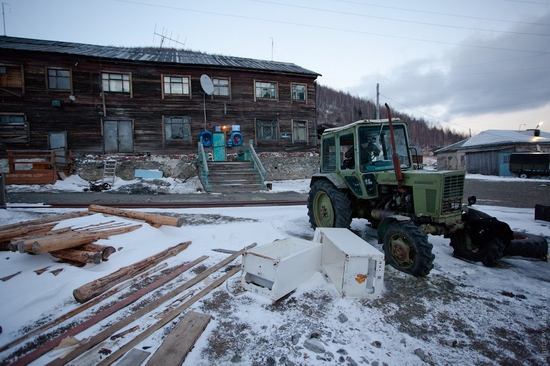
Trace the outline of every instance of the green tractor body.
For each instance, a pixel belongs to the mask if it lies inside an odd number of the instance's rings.
[[[505,225],[470,207],[463,208],[462,201],[464,191],[465,171],[439,171],[415,170],[408,135],[406,122],[388,120],[361,120],[342,127],[326,129],[321,138],[320,153],[320,172],[312,176],[308,204],[308,213],[312,227],[349,227],[353,218],[366,218],[378,231],[378,241],[383,244],[387,262],[402,271],[417,276],[427,275],[433,266],[432,246],[427,239],[427,234],[443,235],[450,238],[456,253],[468,259],[481,261],[492,266],[501,256],[509,233],[497,234]]]

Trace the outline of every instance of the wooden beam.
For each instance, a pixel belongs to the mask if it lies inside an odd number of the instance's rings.
[[[62,358],[58,358],[47,364],[47,366],[62,366],[98,344],[118,331],[145,315],[152,311],[175,296],[202,281],[210,275],[217,271],[241,256],[244,251],[257,245],[253,244],[249,246],[223,260],[216,265],[202,272],[182,285],[176,288],[154,301],[144,306],[133,314],[128,316],[93,336],[84,344],[78,347]],[[19,365],[23,366],[45,353],[47,349],[36,356],[26,358]],[[61,335],[60,338],[65,337],[67,335]],[[38,349],[34,352],[38,353]],[[17,366],[14,362],[13,366]],[[76,334],[81,331],[80,329]],[[117,358],[121,356],[120,354]]]
[[[81,286],[73,291],[73,296],[79,303],[83,303],[99,295],[119,283],[133,277],[138,274],[148,269],[153,267],[162,261],[178,254],[187,248],[192,243],[189,241],[177,245],[133,264],[122,268],[108,275]]]
[[[180,366],[183,362],[210,321],[212,316],[208,314],[204,314],[193,311],[189,311],[179,322],[169,335],[165,339],[161,345],[145,365],[150,366]]]
[[[151,226],[155,227],[159,227],[163,225],[167,225],[172,226],[181,227],[183,223],[183,219],[169,216],[155,214],[145,213],[138,211],[127,210],[123,210],[116,208],[109,207],[97,205],[89,205],[89,211],[102,213],[129,218],[141,220],[148,222]]]

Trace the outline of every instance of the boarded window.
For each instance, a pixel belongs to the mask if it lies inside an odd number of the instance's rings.
[[[306,99],[306,85],[300,84],[292,84],[292,100],[295,101],[305,101]]]
[[[48,69],[48,88],[55,90],[71,90],[71,75],[70,70],[64,69]]]
[[[164,94],[188,95],[189,95],[190,91],[189,82],[189,77],[181,76],[164,76],[163,81],[164,79]]]
[[[277,84],[273,82],[255,82],[255,92],[256,98],[276,99],[277,97]]]
[[[0,87],[9,88],[22,88],[23,86],[22,75],[22,71],[20,66],[9,66],[5,65],[0,67]]]
[[[257,141],[278,141],[278,124],[276,120],[257,120]]]
[[[8,143],[24,143],[29,142],[29,124],[25,119],[25,115],[2,115],[0,122],[0,141]]]
[[[130,74],[106,73],[102,73],[102,83],[103,91],[108,92],[126,93],[130,93]]]
[[[213,82],[214,90],[213,94],[215,95],[222,96],[230,96],[229,79],[227,79],[213,78]]]
[[[189,117],[165,117],[164,122],[165,140],[178,140],[190,142],[191,140],[191,125]]]
[[[293,124],[293,138],[295,142],[307,142],[308,138],[307,133],[307,121],[294,121]]]

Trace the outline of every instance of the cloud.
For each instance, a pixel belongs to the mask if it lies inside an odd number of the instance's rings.
[[[382,95],[419,110],[439,110],[438,117],[448,120],[459,117],[469,117],[484,114],[514,112],[539,108],[549,103],[550,99],[550,25],[550,12],[528,24],[516,25],[506,33],[501,33],[493,37],[470,37],[438,58],[424,58],[407,62],[394,69],[390,74],[369,75],[362,78],[361,83],[355,90],[364,90],[365,86],[380,82]]]

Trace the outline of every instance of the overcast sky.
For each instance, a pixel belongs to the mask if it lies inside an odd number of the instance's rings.
[[[534,128],[543,120],[542,130],[550,132],[550,0],[364,0],[99,0],[3,0],[5,34],[9,36],[117,46],[161,46],[169,46],[216,54],[290,62],[322,74],[318,83],[375,101],[377,82],[380,86],[380,104],[388,103],[392,108],[461,132],[476,134],[487,129],[519,129]]]

